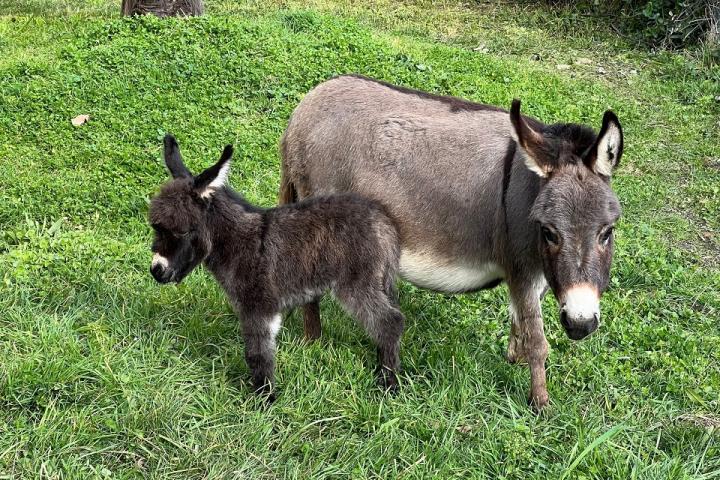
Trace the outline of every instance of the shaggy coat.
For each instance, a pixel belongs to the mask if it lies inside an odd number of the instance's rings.
[[[198,264],[203,263],[221,285],[242,322],[245,344],[245,355],[255,388],[269,393],[274,371],[275,339],[281,324],[281,311],[317,300],[329,289],[377,344],[382,384],[391,389],[396,385],[395,371],[399,368],[399,344],[405,320],[397,306],[394,289],[399,259],[399,239],[395,225],[380,204],[351,193],[315,198],[296,204],[267,209],[255,207],[225,185],[233,147],[227,146],[219,162],[194,178],[181,161],[178,143],[169,135],[165,141],[165,161],[173,177],[152,201],[149,218],[155,233],[151,273],[160,283],[179,282]]]

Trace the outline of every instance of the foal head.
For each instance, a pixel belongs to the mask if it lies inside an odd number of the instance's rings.
[[[160,283],[179,282],[210,254],[211,243],[207,228],[207,212],[211,196],[224,185],[228,175],[233,149],[231,145],[226,146],[218,162],[197,176],[193,176],[182,161],[178,145],[174,137],[167,135],[164,141],[164,152],[165,162],[173,178],[163,186],[160,193],[151,201],[149,220],[155,234],[152,250],[154,254],[150,270],[153,277]]]
[[[560,305],[560,321],[571,339],[581,339],[593,332],[598,326],[600,317],[599,298],[608,285],[613,251],[613,228],[621,213],[619,201],[610,186],[610,176],[619,163],[623,150],[623,135],[619,121],[612,111],[605,112],[600,132],[597,136],[589,128],[572,124],[561,124],[539,127],[520,115],[520,102],[515,100],[511,110],[511,120],[516,140],[521,149],[527,167],[542,178],[540,191],[531,210],[531,217],[534,221],[545,277]]]

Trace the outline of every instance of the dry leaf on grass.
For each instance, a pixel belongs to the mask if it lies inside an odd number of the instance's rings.
[[[71,122],[73,126],[80,126],[88,122],[90,118],[90,115],[84,114],[83,115],[79,115],[72,119]]]

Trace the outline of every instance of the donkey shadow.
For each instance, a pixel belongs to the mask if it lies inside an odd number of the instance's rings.
[[[508,364],[504,357],[510,320],[503,318],[493,336],[486,335],[489,328],[482,317],[469,318],[463,314],[463,305],[469,297],[423,292],[399,281],[399,300],[407,320],[402,352],[401,384],[416,385],[409,394],[423,396],[420,385],[450,385],[457,382],[466,383],[463,377],[474,376],[473,383],[504,397],[509,392],[522,392],[527,375],[526,369]],[[177,340],[177,348],[181,354],[206,369],[210,375],[218,375],[243,396],[252,396],[251,373],[245,362],[241,322],[232,309],[223,292],[208,273],[190,275],[176,293],[166,293],[174,299],[163,307],[163,314],[176,320],[162,327],[170,330]],[[286,383],[293,373],[289,371],[297,363],[302,363],[312,377],[319,379],[333,374],[333,351],[348,350],[356,366],[356,372],[351,373],[354,389],[358,384],[367,386],[367,393],[358,392],[369,398],[380,398],[381,389],[374,385],[369,367],[375,362],[371,339],[330,295],[325,295],[321,303],[321,316],[324,328],[322,337],[310,343],[304,341],[302,311],[298,309],[286,311],[278,341],[279,360],[278,369],[280,395],[290,387]],[[486,299],[476,299],[474,293],[470,298],[472,303],[484,303]],[[518,396],[518,404],[524,401]]]

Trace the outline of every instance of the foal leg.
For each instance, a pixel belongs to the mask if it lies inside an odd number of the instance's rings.
[[[544,334],[540,303],[537,289],[532,285],[510,283],[511,307],[511,334],[508,349],[508,359],[512,361],[523,360],[527,362],[530,368],[531,380],[529,402],[538,411],[548,405],[549,399],[546,384],[545,362],[548,355],[549,346]]]
[[[318,339],[321,335],[320,310],[319,305],[319,301],[315,300],[303,306],[304,330],[305,339],[308,341],[313,341]]]
[[[379,321],[374,322],[374,328],[377,329],[376,334],[371,336],[377,344],[378,362],[379,373],[378,378],[378,382],[383,389],[395,391],[398,386],[398,382],[396,374],[400,368],[400,360],[399,355],[400,345],[400,341],[404,328],[404,316],[398,308],[390,307],[385,313],[379,317]],[[369,327],[367,332],[370,333]]]
[[[243,320],[243,329],[245,345],[245,357],[251,376],[253,387],[256,393],[266,395],[270,402],[275,401],[275,395],[272,391],[272,384],[274,377],[274,372],[276,345],[276,337],[281,325],[281,315],[278,313],[270,316],[250,315]]]
[[[399,351],[400,347],[400,341],[404,328],[404,315],[397,307],[392,293],[372,288],[367,289],[355,286],[336,292],[337,297],[351,315],[360,323],[377,346],[378,368],[378,383],[384,390],[396,390],[398,385],[396,374],[400,367]]]

